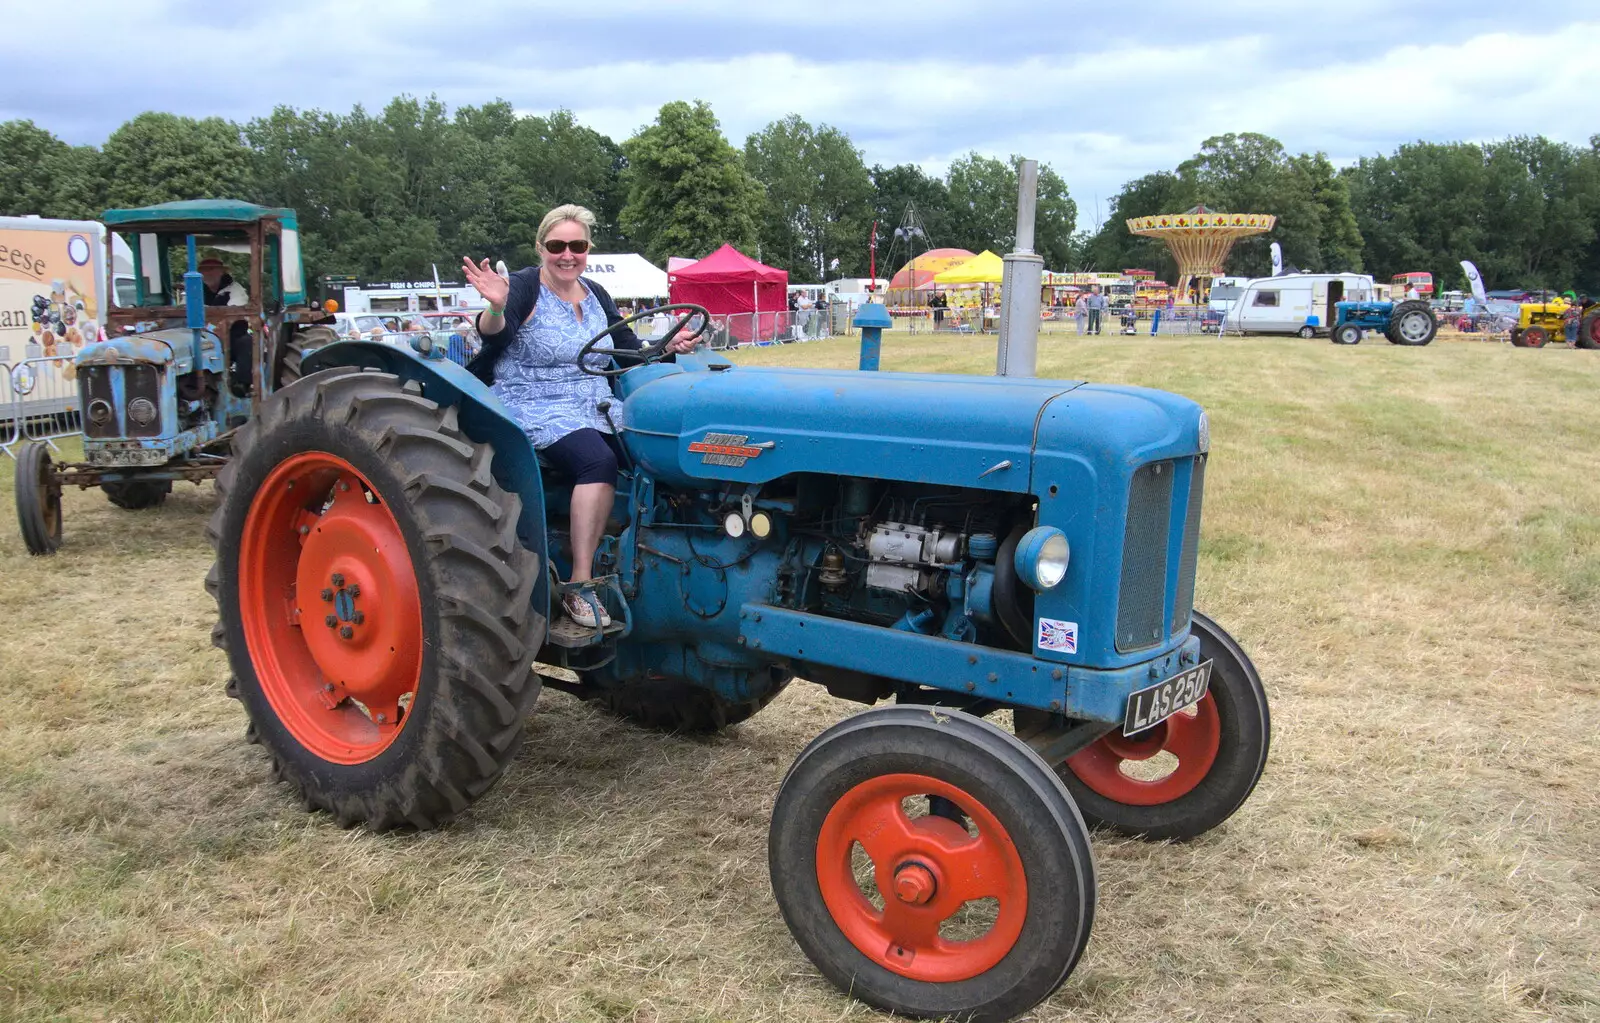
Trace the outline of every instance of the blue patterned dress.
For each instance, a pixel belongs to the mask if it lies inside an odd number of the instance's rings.
[[[608,379],[585,374],[577,367],[577,355],[589,338],[607,327],[605,311],[586,283],[580,323],[571,304],[545,292],[495,365],[493,390],[537,448],[544,448],[585,427],[611,434],[611,427],[597,409],[598,402],[613,398]],[[589,365],[598,368],[608,365],[608,355],[590,355]],[[610,337],[601,341],[599,349],[611,349]],[[614,407],[613,416],[617,416],[620,405]]]

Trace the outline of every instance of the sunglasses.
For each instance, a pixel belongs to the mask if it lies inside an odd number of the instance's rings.
[[[575,240],[571,241],[559,240],[545,240],[544,245],[547,252],[553,255],[558,255],[570,251],[574,254],[584,254],[590,249],[590,242],[585,240]]]

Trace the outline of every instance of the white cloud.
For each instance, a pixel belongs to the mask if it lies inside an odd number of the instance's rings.
[[[57,38],[81,30],[160,59],[126,61],[109,74],[25,77],[0,100],[0,118],[28,117],[74,141],[98,142],[118,123],[146,108],[247,119],[280,104],[344,111],[359,101],[372,110],[403,91],[464,106],[502,97],[529,113],[567,106],[585,123],[620,140],[650,120],[666,100],[697,97],[710,102],[735,146],[771,120],[792,113],[847,130],[871,163],[913,162],[935,171],[969,150],[1001,156],[1016,152],[1048,162],[1065,177],[1087,222],[1126,179],[1177,164],[1211,134],[1252,130],[1274,135],[1292,151],[1321,149],[1343,162],[1412,140],[1486,139],[1531,132],[1582,144],[1600,125],[1584,122],[1600,92],[1600,63],[1575,57],[1600,31],[1591,6],[1559,1],[1520,5],[1516,31],[1495,27],[1499,9],[1430,0],[1402,9],[1372,0],[1342,7],[1338,18],[1285,10],[1277,0],[1229,0],[1204,7],[1158,0],[1130,9],[1051,9],[1005,0],[975,16],[953,0],[923,0],[910,21],[902,9],[830,0],[809,4],[695,0],[489,6],[491,29],[476,12],[419,1],[309,5],[307,1],[221,11],[198,0],[161,0],[146,6],[90,0],[58,9],[27,5],[10,15],[16,38]]]

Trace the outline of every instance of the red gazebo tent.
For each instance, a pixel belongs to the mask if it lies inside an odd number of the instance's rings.
[[[709,256],[679,270],[669,273],[669,294],[671,303],[686,302],[702,305],[713,314],[757,314],[749,317],[735,317],[730,324],[731,332],[743,341],[753,336],[769,337],[774,333],[778,318],[787,312],[788,272],[763,264],[745,255],[729,244],[725,244]],[[751,320],[751,331],[737,329],[738,321]]]

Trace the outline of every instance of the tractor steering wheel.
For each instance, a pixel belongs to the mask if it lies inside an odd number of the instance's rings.
[[[674,303],[641,311],[610,325],[587,342],[577,356],[577,366],[584,374],[612,378],[617,377],[637,365],[645,365],[661,361],[667,353],[667,348],[685,328],[698,318],[699,323],[689,336],[690,340],[700,338],[710,326],[710,314],[703,306],[687,303]],[[610,348],[601,350],[596,347],[602,340],[612,336],[618,330],[635,322],[664,312],[677,314],[677,320],[662,338],[654,343],[636,350]],[[603,351],[614,360],[625,358],[632,361],[632,365],[625,366],[614,364],[601,367],[590,366],[588,357]]]

